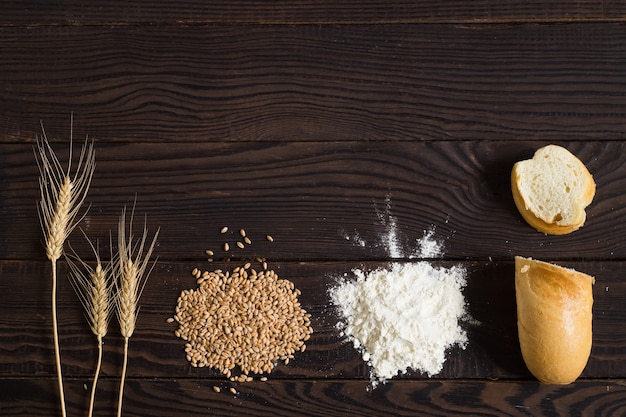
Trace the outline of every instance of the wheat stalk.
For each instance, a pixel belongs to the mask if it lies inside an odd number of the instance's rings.
[[[55,359],[62,416],[66,417],[66,412],[60,356],[56,299],[57,295],[57,261],[62,254],[64,242],[78,223],[76,217],[85,198],[92,178],[95,166],[95,156],[93,148],[93,142],[86,141],[82,148],[77,167],[72,174],[71,168],[73,127],[71,127],[69,160],[67,170],[62,167],[48,140],[42,124],[42,137],[37,139],[37,146],[35,155],[40,174],[39,183],[41,194],[41,199],[38,206],[40,221],[45,240],[46,256],[51,261],[52,269],[52,316]]]
[[[115,301],[117,316],[119,321],[121,334],[124,338],[124,347],[122,371],[119,394],[117,416],[121,416],[122,404],[128,357],[129,340],[135,330],[137,317],[139,310],[139,301],[147,279],[156,262],[156,260],[148,270],[148,266],[159,232],[159,228],[155,233],[150,245],[146,246],[148,232],[145,219],[142,238],[136,241],[132,231],[134,212],[134,206],[131,213],[127,236],[126,229],[126,208],[124,207],[118,223],[118,254],[116,264],[116,273],[117,277],[115,281],[117,287]]]
[[[98,346],[98,355],[90,399],[88,417],[93,415],[96,388],[101,368],[103,352],[103,339],[107,333],[110,318],[113,306],[111,272],[112,262],[103,267],[99,254],[99,250],[88,240],[96,259],[96,268],[92,267],[80,259],[73,250],[71,255],[66,255],[70,271],[70,281],[84,309],[91,330],[97,338]]]

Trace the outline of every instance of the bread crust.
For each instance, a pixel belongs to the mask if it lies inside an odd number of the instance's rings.
[[[536,213],[531,210],[525,200],[520,190],[520,186],[522,179],[519,170],[520,164],[527,161],[520,161],[514,164],[511,174],[511,186],[513,198],[516,206],[518,210],[526,222],[538,231],[546,234],[557,235],[567,234],[577,230],[584,225],[586,218],[586,214],[585,209],[592,201],[595,195],[596,186],[592,176],[584,165],[579,159],[572,155],[572,160],[576,164],[578,172],[580,172],[584,179],[586,187],[578,202],[576,219],[568,224],[564,224],[557,221],[549,222],[543,219]],[[537,150],[535,155],[541,150],[551,147],[555,147],[558,145],[548,145]]]
[[[517,256],[515,260],[515,282],[517,309],[518,332],[522,356],[529,370],[540,382],[552,384],[569,384],[578,378],[587,364],[592,344],[592,309],[593,301],[592,286],[595,281],[593,277],[580,272],[544,262]]]

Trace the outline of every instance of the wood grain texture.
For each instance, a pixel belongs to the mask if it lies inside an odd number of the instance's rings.
[[[555,22],[624,20],[626,16],[626,7],[623,2],[615,1],[588,0],[584,2],[521,0],[478,0],[471,2],[456,0],[442,2],[434,0],[415,2],[406,0],[390,2],[375,0],[335,2],[330,0],[318,1],[304,1],[282,0],[269,3],[259,0],[231,1],[227,2],[187,0],[175,2],[138,0],[127,4],[105,1],[94,4],[78,0],[63,0],[52,3],[40,0],[18,1],[3,1],[4,12],[0,17],[0,25],[77,25],[198,24],[215,23],[310,24],[336,24],[355,23],[368,24],[454,22],[484,23],[489,22]]]
[[[212,385],[221,386],[226,392],[230,385],[219,380],[203,379],[164,379],[157,380],[133,378],[127,381],[124,416],[146,416],[146,410],[158,410],[160,417],[180,417],[194,415],[227,416],[308,416],[312,417],[353,415],[366,417],[377,416],[453,416],[468,415],[468,407],[473,410],[472,415],[501,417],[508,416],[536,416],[540,417],[585,416],[612,417],[626,413],[626,389],[623,384],[610,381],[582,381],[566,386],[541,385],[533,382],[483,381],[393,381],[372,392],[368,392],[366,382],[346,380],[288,381],[274,380],[236,385],[237,395],[228,392],[214,393]],[[0,379],[0,406],[4,416],[20,416],[26,413],[33,417],[56,416],[56,411],[49,406],[57,400],[53,381],[42,379]],[[66,381],[69,415],[82,415],[87,405],[84,400],[85,385],[89,386],[89,379],[79,379]],[[115,416],[110,406],[117,394],[116,380],[103,380],[94,416]],[[23,393],[38,392],[38,396],[32,397]]]
[[[626,36],[620,23],[583,23],[558,26],[529,24],[505,25],[297,25],[105,26],[45,26],[0,28],[0,105],[0,142],[30,142],[40,131],[40,119],[53,131],[67,130],[69,114],[75,111],[78,136],[90,135],[105,141],[163,142],[350,141],[497,140],[620,140],[626,134],[624,88]]]
[[[9,0],[0,5],[0,416],[59,416],[50,316],[50,267],[44,258],[37,215],[38,175],[32,149],[42,121],[58,153],[65,156],[70,135],[70,113],[74,113],[74,142],[88,135],[96,140],[97,169],[88,199],[92,209],[79,225],[109,253],[109,235],[123,207],[137,201],[137,217],[162,230],[154,254],[160,258],[143,294],[137,330],[131,341],[123,416],[503,416],[626,416],[626,243],[625,148],[626,4],[618,1],[372,1],[158,1],[109,2]],[[429,261],[441,266],[461,265],[467,270],[468,347],[450,349],[442,372],[430,379],[416,370],[369,390],[369,370],[357,351],[338,332],[339,314],[328,295],[339,279],[353,279],[352,269],[372,270],[393,261],[415,262],[416,240],[431,229],[444,246],[443,256]],[[255,257],[266,257],[270,267],[300,288],[302,306],[312,314],[313,337],[288,365],[278,364],[267,381],[232,385],[214,370],[191,368],[184,359],[184,343],[174,335],[176,324],[168,323],[181,290],[196,287],[191,269],[229,268]],[[513,256],[530,256],[595,275],[592,355],[579,381],[566,387],[538,384],[523,363],[517,339]],[[549,142],[567,147],[587,165],[597,184],[597,195],[587,211],[587,224],[570,236],[545,236],[524,223],[512,200],[508,178],[513,164]],[[61,261],[59,291],[61,352],[70,417],[85,414],[96,357],[96,343],[66,277],[67,266]],[[122,358],[122,341],[115,323],[105,339],[104,363],[94,416],[114,416]],[[88,258],[92,255],[78,231],[70,237],[73,248]],[[235,251],[236,232],[243,226],[253,244]],[[214,262],[208,263],[205,249],[215,250]],[[235,233],[219,234],[225,224]],[[234,250],[219,250],[226,240]]]
[[[254,143],[96,144],[97,168],[87,200],[92,207],[80,226],[94,239],[101,239],[104,250],[108,250],[109,230],[114,230],[123,205],[132,205],[136,195],[138,214],[146,214],[150,229],[162,228],[157,250],[161,259],[182,260],[203,256],[206,249],[216,250],[216,259],[266,256],[270,253],[274,260],[386,260],[393,256],[409,260],[415,252],[418,240],[431,228],[444,246],[445,259],[511,259],[516,255],[550,259],[626,259],[626,224],[621,220],[626,209],[625,183],[626,155],[622,142],[559,142],[586,163],[597,184],[597,195],[587,211],[587,223],[573,234],[558,237],[541,234],[524,222],[513,203],[510,187],[510,171],[515,161],[530,157],[542,143],[518,141],[386,142]],[[0,197],[4,204],[0,216],[0,237],[11,244],[0,245],[1,259],[44,259],[36,206],[39,196],[38,173],[30,145],[0,145]],[[241,227],[248,229],[254,244],[226,253],[220,249],[225,241],[235,248],[236,232]],[[385,242],[390,236],[397,239],[401,253],[391,254]],[[68,143],[54,145],[61,157],[67,155]],[[74,246],[84,242],[78,232],[69,239]],[[219,229],[227,224],[235,234],[219,235]],[[266,233],[276,237],[273,245],[265,240]]]

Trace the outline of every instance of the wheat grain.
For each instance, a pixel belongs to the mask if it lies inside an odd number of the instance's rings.
[[[66,412],[58,333],[57,306],[57,261],[62,255],[64,242],[79,222],[76,219],[89,188],[95,167],[95,154],[93,148],[93,141],[86,141],[82,148],[77,167],[72,172],[72,153],[73,115],[70,126],[70,140],[68,164],[67,169],[63,169],[49,142],[42,123],[42,136],[37,138],[37,144],[35,155],[38,168],[40,173],[39,182],[41,197],[38,206],[39,218],[45,241],[46,256],[51,261],[52,269],[52,281],[51,302],[53,330],[53,336],[56,370],[62,416],[66,417]]]
[[[310,316],[300,305],[294,283],[280,278],[274,271],[256,271],[246,264],[242,267],[235,267],[230,274],[219,269],[209,272],[196,290],[184,290],[177,301],[175,319],[180,325],[174,334],[187,342],[185,346],[186,357],[192,366],[209,366],[219,370],[233,381],[246,382],[251,380],[250,373],[270,373],[278,359],[284,360],[286,365],[294,358],[293,353],[301,350],[305,340],[312,332]],[[237,366],[241,373],[237,376],[231,375],[231,370]]]

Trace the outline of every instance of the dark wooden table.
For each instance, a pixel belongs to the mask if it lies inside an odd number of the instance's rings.
[[[75,142],[88,135],[95,140],[97,167],[88,199],[92,207],[80,226],[92,237],[107,241],[122,207],[137,198],[137,212],[162,231],[155,252],[159,259],[143,294],[136,334],[132,337],[124,411],[125,416],[428,416],[461,415],[524,416],[626,416],[626,230],[626,5],[620,1],[345,1],[126,2],[44,1],[4,1],[0,15],[0,416],[60,416],[53,352],[50,306],[50,267],[44,255],[36,204],[39,198],[38,173],[32,149],[42,123],[60,155],[67,149],[73,111]],[[392,260],[380,239],[385,229],[376,211],[383,209],[393,216],[403,245],[408,245],[432,227],[445,245],[439,264],[465,266],[469,275],[465,295],[472,318],[467,349],[450,349],[443,371],[432,378],[413,371],[369,392],[367,366],[335,328],[339,318],[329,301],[328,288],[352,268],[377,268]],[[168,324],[181,290],[196,287],[191,269],[227,268],[251,257],[266,257],[271,267],[302,290],[301,303],[312,315],[313,337],[289,365],[278,364],[267,380],[233,385],[214,370],[189,367],[173,324]],[[531,256],[595,275],[593,352],[579,381],[567,386],[541,385],[529,374],[521,358],[516,331],[513,256]],[[571,149],[588,167],[598,185],[584,228],[567,236],[544,236],[523,222],[512,201],[508,176],[513,164],[549,142]],[[85,415],[96,355],[95,342],[60,263],[59,326],[69,416]],[[115,323],[105,341],[104,364],[94,415],[113,416],[122,358],[122,342]],[[222,226],[244,227],[255,240],[247,249],[218,254],[210,265],[203,251],[220,247]],[[212,386],[235,386],[239,394],[215,393]],[[75,232],[69,240],[80,250],[82,238]],[[269,232],[275,243],[262,239]]]

